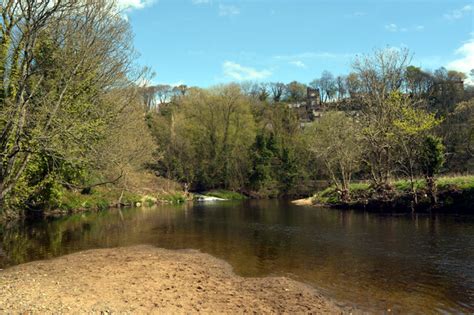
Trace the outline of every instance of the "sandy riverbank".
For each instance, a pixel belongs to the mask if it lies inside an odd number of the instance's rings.
[[[237,313],[248,312],[269,313],[324,313],[339,314],[345,312],[329,299],[310,287],[284,277],[245,278],[235,275],[227,263],[211,256],[193,250],[173,251],[147,246],[135,246],[122,248],[90,250],[69,255],[54,259],[29,263],[0,271],[0,311],[19,313],[31,311],[35,313],[52,312],[80,313],[89,312],[169,313],[187,313],[200,311],[206,313]]]
[[[307,198],[299,199],[291,201],[291,203],[296,204],[294,205],[305,206],[309,206],[313,205],[311,196]]]

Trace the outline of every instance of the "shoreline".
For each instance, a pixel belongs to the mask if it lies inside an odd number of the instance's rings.
[[[309,285],[283,277],[246,278],[236,275],[229,264],[222,260],[195,250],[170,250],[158,248],[148,245],[88,250],[48,260],[37,261],[19,265],[0,271],[0,310],[18,313],[31,312],[63,312],[67,313],[88,312],[181,313],[197,312],[214,313],[241,313],[245,312],[272,313],[317,313],[336,314],[347,313],[355,311],[340,307],[330,298],[325,296]]]
[[[307,198],[292,201],[292,204],[310,206],[321,206],[344,210],[347,209],[383,213],[429,213],[452,214],[473,214],[474,194],[474,176],[445,177],[438,180],[436,189],[437,201],[433,202],[429,196],[430,195],[425,183],[421,180],[416,182],[417,188],[415,193],[417,197],[417,203],[414,203],[413,194],[409,188],[406,180],[395,181],[388,190],[381,191],[377,191],[371,187],[369,183],[352,183],[349,190],[350,194],[350,199],[346,201],[341,200],[340,195],[334,186],[329,187],[316,193],[312,196]]]

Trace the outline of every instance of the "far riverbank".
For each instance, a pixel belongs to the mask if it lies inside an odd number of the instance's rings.
[[[470,175],[464,176],[442,177],[436,180],[436,203],[432,202],[425,180],[419,179],[414,182],[415,193],[412,192],[411,183],[407,180],[398,180],[391,183],[388,189],[381,191],[377,191],[368,183],[360,182],[350,184],[349,195],[348,200],[342,200],[339,191],[333,186],[325,189],[316,193],[312,196],[308,198],[296,200],[293,203],[297,205],[322,205],[337,208],[343,208],[382,212],[431,212],[454,213],[469,213],[474,214],[474,176]],[[416,194],[416,203],[414,200],[414,194]]]

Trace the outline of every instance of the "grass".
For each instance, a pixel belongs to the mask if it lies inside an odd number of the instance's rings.
[[[211,191],[205,192],[204,195],[214,197],[230,200],[244,200],[248,198],[244,195],[237,192],[225,190],[213,190]]]
[[[95,189],[89,194],[84,194],[67,190],[63,192],[59,207],[61,210],[70,211],[74,211],[82,209],[95,211],[108,209],[110,207],[117,204],[123,191],[119,189],[114,189],[98,188],[100,189]],[[121,203],[128,206],[133,206],[141,201],[141,196],[134,193],[124,191],[121,199]]]
[[[164,194],[160,195],[158,199],[167,203],[174,204],[179,204],[184,203],[187,199],[184,193],[178,192],[173,192],[175,193]]]
[[[339,201],[339,196],[336,191],[335,189],[336,188],[331,186],[315,194],[312,198],[312,202],[314,203],[331,204],[338,203]]]
[[[350,191],[356,192],[357,191],[364,191],[370,189],[370,184],[366,182],[360,182],[358,183],[352,183],[348,186],[350,186]]]
[[[392,186],[398,191],[403,192],[407,192],[411,191],[411,184],[410,180],[406,179],[400,179],[392,182]],[[414,186],[416,190],[423,189],[426,187],[426,181],[423,179],[418,179],[414,180]]]
[[[437,185],[438,189],[454,189],[467,190],[474,189],[474,175],[466,175],[464,176],[444,176],[437,179]]]

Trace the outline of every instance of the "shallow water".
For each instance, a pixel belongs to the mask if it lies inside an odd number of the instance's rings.
[[[367,310],[426,313],[474,313],[474,217],[442,216],[403,216],[383,215],[319,208],[294,206],[285,201],[264,200],[259,201],[202,203],[191,205],[118,210],[76,215],[59,219],[0,227],[0,268],[30,261],[58,256],[85,249],[142,244],[150,244],[166,248],[194,248],[224,259],[232,265],[237,273],[244,276],[285,275],[312,285],[347,305],[354,305]]]

